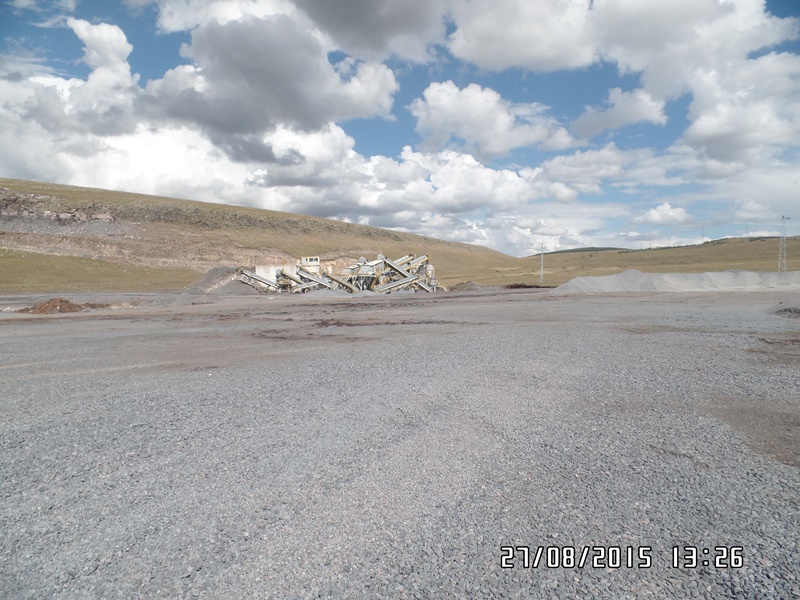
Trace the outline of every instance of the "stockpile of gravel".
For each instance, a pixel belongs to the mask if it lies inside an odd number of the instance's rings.
[[[208,293],[233,281],[236,274],[236,268],[222,266],[215,267],[210,270],[204,275],[182,290],[186,293]]]
[[[483,289],[484,286],[474,281],[470,280],[471,281],[461,282],[451,287],[450,290],[454,292],[459,291],[473,291]]]
[[[739,291],[771,289],[800,289],[800,271],[780,273],[776,272],[732,271],[697,273],[644,273],[637,270],[627,270],[618,274],[601,277],[577,277],[558,287],[549,293],[562,294],[615,292],[647,292],[651,291],[668,292]]]

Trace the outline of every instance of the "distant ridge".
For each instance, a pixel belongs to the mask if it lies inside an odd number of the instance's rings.
[[[342,265],[357,261],[360,256],[372,256],[381,253],[398,258],[408,253],[430,254],[444,284],[473,278],[473,271],[490,272],[514,262],[513,258],[488,248],[363,225],[276,211],[74,186],[0,178],[0,247],[8,251],[34,253],[46,256],[75,257],[113,264],[126,264],[139,268],[183,270],[182,277],[173,272],[174,287],[180,287],[213,267],[287,263],[305,255],[320,255],[324,260],[335,261]],[[24,289],[20,279],[26,269],[17,254],[19,274],[11,289]],[[36,258],[29,254],[26,259],[32,266]],[[93,281],[86,284],[95,287],[99,282]]]
[[[449,288],[466,281],[484,285],[539,285],[540,254],[517,259],[488,248],[322,218],[246,207],[31,181],[0,179],[0,293],[72,290],[110,290],[179,289],[213,268],[282,263],[307,255],[317,255],[341,265],[379,253],[397,258],[407,253],[430,254],[438,279]],[[550,252],[544,255],[544,286],[557,286],[575,277],[609,275],[632,269],[647,272],[694,272],[736,270],[773,271],[777,268],[778,238],[720,239],[694,246],[637,250],[598,247]],[[800,237],[787,239],[789,270],[800,268]]]
[[[627,250],[623,248],[611,247],[582,247],[584,248],[569,249],[552,251],[546,254],[560,254],[578,252],[599,252],[613,250],[623,251]],[[540,255],[536,254],[535,257]]]

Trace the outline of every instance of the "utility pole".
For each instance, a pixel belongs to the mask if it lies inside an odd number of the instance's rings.
[[[790,220],[790,217],[782,216],[781,219],[781,232],[779,245],[779,249],[778,272],[787,272],[786,244],[786,221]]]
[[[544,242],[541,242],[540,261],[540,271],[539,286],[543,285],[544,279]]]

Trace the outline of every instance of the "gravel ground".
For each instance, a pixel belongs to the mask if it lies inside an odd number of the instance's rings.
[[[798,307],[797,292],[642,294],[564,296],[522,290],[377,297],[139,295],[70,296],[69,300],[138,307],[57,315],[27,315],[0,311],[0,588],[6,598],[676,598],[800,598],[800,320],[784,309]],[[543,547],[589,549],[584,567],[523,567],[523,549],[515,550],[514,569],[501,568],[502,546]],[[602,547],[632,548],[632,564],[614,568],[615,549],[601,554]],[[696,569],[683,549],[679,568],[672,567],[673,546],[699,548]],[[41,301],[45,297],[3,297],[0,309]],[[737,561],[714,547],[741,547],[742,568],[729,566]],[[551,561],[569,561],[570,551],[559,550]]]

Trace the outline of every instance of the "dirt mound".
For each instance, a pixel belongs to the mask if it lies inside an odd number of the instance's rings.
[[[27,309],[22,309],[17,312],[25,312],[35,314],[70,313],[78,312],[84,309],[82,305],[75,303],[63,298],[52,298]]]
[[[126,303],[115,305],[104,303],[91,303],[79,304],[63,298],[53,298],[30,307],[16,310],[17,313],[41,314],[68,313],[79,312],[86,309],[123,308],[132,308],[133,305]]]

